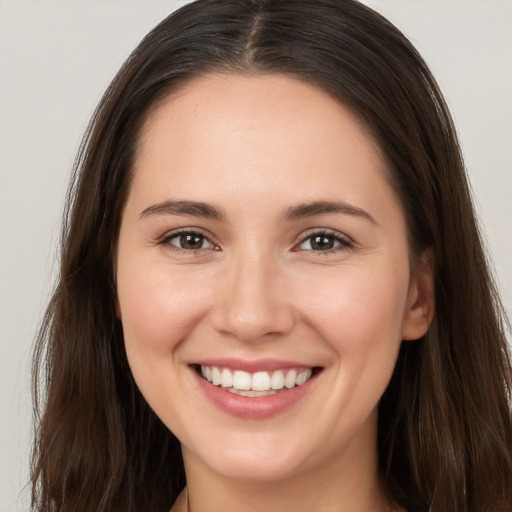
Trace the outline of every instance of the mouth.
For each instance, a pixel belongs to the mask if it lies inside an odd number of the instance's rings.
[[[248,397],[265,397],[288,391],[294,388],[300,387],[321,371],[320,367],[302,367],[281,369],[277,369],[273,371],[263,371],[249,372],[241,370],[236,370],[224,367],[203,365],[195,365],[195,372],[206,381],[217,387],[236,395]]]

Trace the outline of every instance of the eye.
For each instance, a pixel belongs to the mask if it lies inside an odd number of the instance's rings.
[[[215,245],[205,236],[203,234],[191,231],[180,231],[168,235],[160,242],[163,244],[167,244],[170,249],[185,251],[196,251],[208,249],[215,249]]]
[[[351,246],[351,242],[346,238],[338,234],[330,232],[317,232],[307,236],[297,247],[298,250],[303,250],[319,252],[325,252],[336,251],[336,250]]]

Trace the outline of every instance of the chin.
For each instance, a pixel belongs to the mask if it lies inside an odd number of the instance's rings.
[[[198,451],[193,455],[194,459],[199,460],[200,464],[208,466],[211,471],[230,479],[257,482],[270,482],[284,480],[305,470],[305,462],[307,458],[300,448],[289,446],[276,446],[275,443],[254,440],[249,446],[236,446],[236,442],[231,444],[219,443],[222,449],[213,451],[209,450],[205,453]]]

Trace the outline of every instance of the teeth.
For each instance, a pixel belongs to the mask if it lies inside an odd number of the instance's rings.
[[[240,370],[233,371],[227,368],[221,368],[213,366],[207,366],[201,365],[201,373],[203,377],[214,385],[223,387],[229,391],[240,395],[253,397],[270,395],[285,388],[288,389],[304,384],[312,376],[312,369],[309,368],[299,371],[295,369],[285,370],[277,370],[272,372],[260,371],[253,374]]]
[[[285,384],[285,380],[283,371],[278,370],[278,371],[273,372],[271,378],[271,388],[275,390],[278,390],[283,388]]]
[[[212,367],[211,375],[212,377],[212,383],[215,385],[220,385],[221,383],[221,375],[220,370],[216,367]]]
[[[296,384],[298,386],[299,386],[305,383],[307,379],[307,374],[304,370],[304,372],[302,372],[297,375]]]
[[[274,390],[266,391],[242,390],[238,390],[234,388],[230,388],[226,390],[232,393],[240,395],[240,396],[255,397],[267,396],[272,395],[277,393],[278,392]]]
[[[244,371],[236,370],[233,375],[233,382],[232,386],[236,389],[241,390],[250,390],[252,382],[251,375]]]
[[[270,375],[266,372],[256,372],[252,377],[252,383],[251,388],[255,391],[266,391],[270,389]]]
[[[285,387],[289,389],[293,388],[295,385],[297,377],[297,372],[294,370],[290,370],[287,374],[285,378]]]
[[[223,369],[222,371],[221,378],[221,386],[227,388],[229,388],[233,386],[233,375],[231,371],[227,369]]]

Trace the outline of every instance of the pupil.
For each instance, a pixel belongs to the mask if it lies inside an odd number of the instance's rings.
[[[181,235],[180,239],[180,243],[183,248],[190,249],[200,249],[202,246],[202,237],[198,235],[188,234],[184,234],[186,235]]]
[[[321,250],[332,249],[334,243],[332,237],[327,236],[323,235],[318,235],[320,236],[315,236],[312,241],[312,248],[314,249]]]

